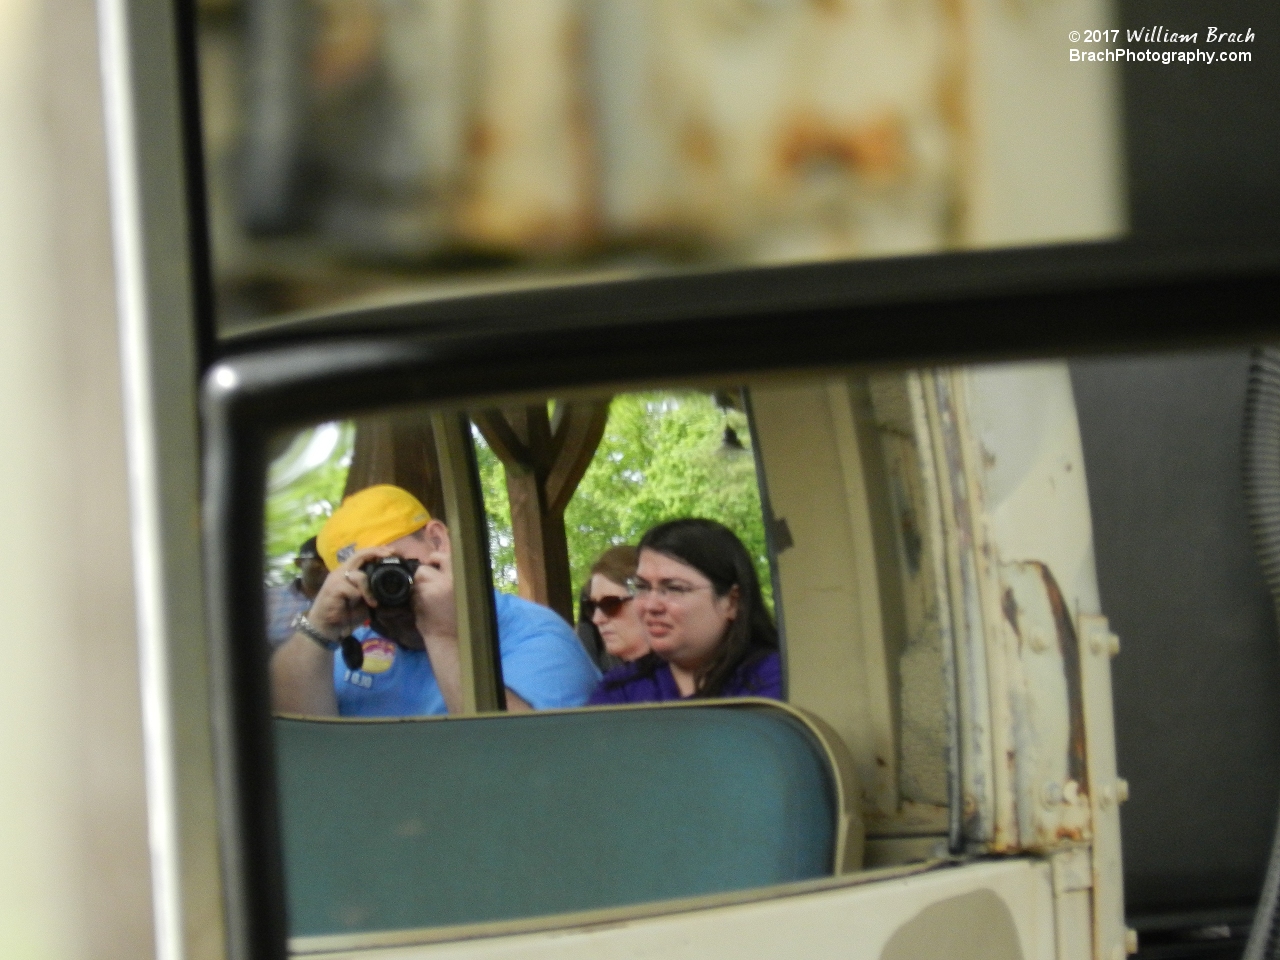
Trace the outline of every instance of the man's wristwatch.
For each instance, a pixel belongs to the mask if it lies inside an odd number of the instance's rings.
[[[341,648],[341,641],[329,639],[316,628],[306,617],[305,613],[297,613],[291,624],[292,629],[303,634],[326,650],[332,653]]]

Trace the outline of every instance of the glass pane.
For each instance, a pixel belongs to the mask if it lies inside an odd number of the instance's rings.
[[[555,611],[575,632],[591,663],[583,662],[578,643],[565,650],[550,638],[547,657],[512,656],[506,661],[505,683],[524,703],[541,708],[581,705],[594,691],[599,672],[651,653],[633,596],[637,545],[646,531],[676,517],[703,517],[733,531],[767,619],[774,617],[773,580],[744,391],[663,391],[473,410],[471,430],[486,513],[488,549],[500,626],[508,613],[522,609],[505,598],[515,595]],[[289,437],[271,467],[267,495],[266,573],[270,643],[274,650],[294,636],[293,617],[315,599],[326,563],[358,586],[365,584],[384,607],[375,585],[384,572],[367,557],[352,568],[335,536],[352,541],[357,551],[391,542],[434,519],[447,521],[440,466],[427,415],[402,413],[320,425]],[[352,666],[352,653],[344,649],[337,708],[341,715],[378,715],[389,710],[379,688],[399,679],[395,671],[380,679]],[[360,510],[390,517],[407,505],[403,524],[375,519],[368,534],[333,512],[347,497],[386,483],[402,489],[404,497],[376,499]],[[382,609],[369,605],[372,622],[352,631],[380,673],[395,666],[396,652],[377,628]],[[402,701],[404,715],[447,712],[432,688],[429,698]],[[781,664],[774,658],[771,693],[781,696]],[[294,645],[315,659],[314,642]],[[284,712],[299,712],[291,700],[277,703]],[[426,563],[426,554],[410,543],[412,556]],[[349,601],[359,602],[358,591],[344,586]]]

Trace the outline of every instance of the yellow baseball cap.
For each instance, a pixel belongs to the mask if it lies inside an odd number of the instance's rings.
[[[318,552],[330,570],[334,570],[359,550],[388,544],[422,528],[431,520],[430,514],[417,498],[404,489],[391,485],[383,484],[369,487],[347,497],[324,524],[316,538]]]

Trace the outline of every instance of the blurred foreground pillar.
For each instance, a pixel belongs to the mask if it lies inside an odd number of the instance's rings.
[[[0,638],[8,679],[0,710],[0,957],[134,960],[154,955],[139,675],[120,370],[95,11],[93,0],[5,0],[0,5],[0,358],[5,366],[0,381],[0,495],[7,508],[0,529],[0,572],[10,604],[23,614]]]

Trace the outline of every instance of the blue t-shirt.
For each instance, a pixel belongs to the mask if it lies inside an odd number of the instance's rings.
[[[569,625],[551,609],[509,594],[495,593],[495,601],[503,684],[536,709],[583,706],[601,677]],[[364,663],[360,671],[348,670],[340,655],[334,656],[334,676],[340,716],[410,716],[448,713],[426,652],[404,649],[365,626],[353,633],[364,649]]]

